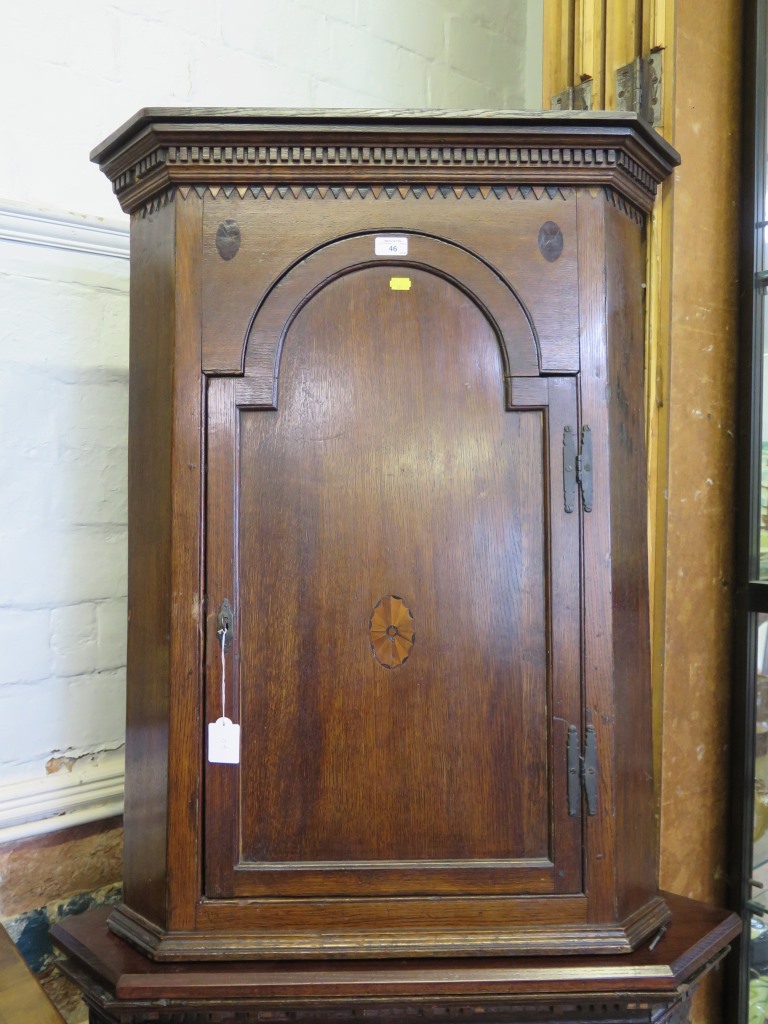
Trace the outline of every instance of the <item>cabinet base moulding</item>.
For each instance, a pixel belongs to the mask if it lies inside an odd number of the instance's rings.
[[[534,916],[523,900],[512,912],[506,925],[499,907],[491,908],[496,919],[485,927],[459,921],[441,928],[421,923],[418,927],[376,928],[339,928],[339,918],[352,916],[347,902],[339,906],[325,906],[327,920],[316,931],[275,929],[255,925],[260,910],[275,912],[275,901],[268,907],[233,905],[230,910],[242,920],[252,915],[255,924],[237,930],[217,932],[165,931],[124,905],[114,908],[108,922],[110,930],[156,961],[300,959],[421,957],[536,956],[628,953],[667,924],[671,914],[664,899],[655,897],[619,925],[584,922],[566,925],[554,921],[550,927],[539,922],[533,927],[518,922]],[[226,902],[217,900],[217,912],[227,914]],[[473,911],[471,899],[465,911],[465,921]],[[482,909],[473,913],[476,921],[483,913]]]
[[[685,1024],[691,992],[698,980],[720,960],[742,928],[737,915],[676,896],[666,897],[672,915],[668,930],[652,950],[649,943],[629,954],[606,956],[576,956],[390,961],[261,962],[161,964],[153,962],[108,930],[106,907],[68,919],[55,926],[51,937],[64,953],[63,970],[82,989],[94,1024],[135,1024],[160,1020],[169,1024],[305,1021],[315,1024],[347,1024],[366,1016],[398,1024],[415,1018],[514,1024],[612,1022],[616,1024]]]

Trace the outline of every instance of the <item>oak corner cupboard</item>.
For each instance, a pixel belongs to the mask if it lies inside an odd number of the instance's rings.
[[[131,302],[128,718],[124,903],[111,914],[110,928],[155,960],[452,957],[627,953],[666,925],[670,910],[657,891],[650,696],[643,393],[643,226],[658,186],[678,160],[673,150],[632,115],[149,109],[140,112],[93,153],[131,217]]]

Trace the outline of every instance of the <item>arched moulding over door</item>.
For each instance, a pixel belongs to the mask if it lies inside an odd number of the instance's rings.
[[[293,265],[277,280],[257,306],[246,334],[243,361],[244,374],[236,384],[236,404],[241,407],[277,408],[282,344],[299,311],[321,290],[339,277],[374,267],[389,267],[394,278],[404,278],[406,288],[408,270],[420,270],[443,278],[464,293],[481,311],[492,327],[500,346],[506,407],[546,405],[546,382],[539,379],[541,362],[540,349],[531,317],[510,284],[486,262],[468,250],[447,240],[425,234],[389,230],[386,235],[407,240],[407,256],[375,256],[375,241],[382,233],[372,232],[339,239],[320,247]]]

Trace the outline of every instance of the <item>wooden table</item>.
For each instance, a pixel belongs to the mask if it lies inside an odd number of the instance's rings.
[[[63,970],[83,991],[92,1024],[254,1024],[258,1022],[324,1024],[350,1024],[366,1020],[396,1024],[433,1021],[500,1024],[593,1024],[684,1024],[688,1021],[689,997],[699,978],[723,957],[742,926],[735,914],[669,895],[673,922],[653,950],[647,944],[630,955],[517,958],[286,962],[282,961],[159,964],[149,960],[107,930],[108,907],[59,922],[52,931],[53,940],[66,954]]]
[[[64,1024],[63,1019],[55,1008],[22,958],[14,944],[4,929],[0,926],[0,1024]]]

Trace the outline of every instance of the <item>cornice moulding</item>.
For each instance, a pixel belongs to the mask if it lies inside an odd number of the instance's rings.
[[[563,116],[436,112],[305,112],[229,111],[149,110],[141,112],[91,154],[108,176],[123,207],[129,213],[169,188],[213,183],[246,186],[263,182],[318,185],[351,182],[377,184],[450,184],[460,182],[493,185],[611,186],[646,211],[650,210],[658,184],[679,161],[674,149],[636,118],[626,115]],[[398,136],[393,136],[385,116],[397,121]]]

